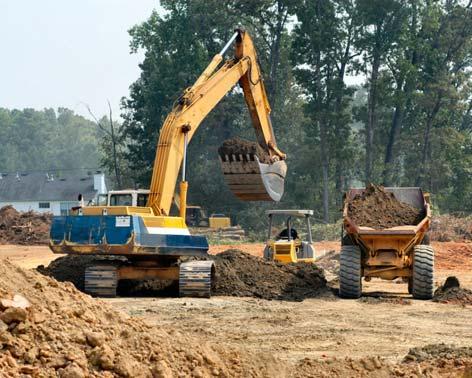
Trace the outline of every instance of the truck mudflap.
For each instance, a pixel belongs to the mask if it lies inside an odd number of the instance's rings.
[[[157,231],[148,229],[139,215],[116,216],[112,215],[88,216],[63,216],[53,217],[50,233],[50,247],[55,253],[68,254],[102,254],[118,255],[141,254],[153,254],[173,256],[206,256],[208,249],[208,243],[205,237],[186,234],[177,234],[175,230],[162,228]]]

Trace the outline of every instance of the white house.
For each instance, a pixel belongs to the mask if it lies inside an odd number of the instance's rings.
[[[17,210],[23,212],[32,210],[38,212],[49,212],[55,215],[67,215],[71,208],[78,205],[78,195],[82,193],[85,203],[92,200],[96,200],[98,195],[106,193],[107,191],[104,174],[100,172],[94,174],[78,175],[67,174],[56,177],[52,174],[42,172],[24,173],[11,173],[5,174],[0,172],[0,207],[11,205]]]

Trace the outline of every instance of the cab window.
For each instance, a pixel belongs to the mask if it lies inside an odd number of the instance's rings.
[[[148,194],[144,193],[138,193],[137,200],[137,206],[140,207],[145,207],[147,203],[148,198]]]
[[[114,194],[110,196],[110,205],[113,206],[132,206],[132,195],[130,194]]]
[[[107,197],[109,197],[105,194],[100,194],[98,197],[97,205],[100,206],[107,206]]]

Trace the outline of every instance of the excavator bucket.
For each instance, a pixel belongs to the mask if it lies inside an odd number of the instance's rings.
[[[225,182],[236,197],[244,201],[280,201],[284,191],[284,184],[287,168],[285,161],[279,161],[269,164],[259,162],[258,156],[251,154],[235,154],[227,155],[220,156],[220,160]]]

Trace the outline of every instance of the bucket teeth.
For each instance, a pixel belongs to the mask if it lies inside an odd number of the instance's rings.
[[[278,161],[271,164],[261,163],[256,155],[250,154],[231,155],[219,156],[225,182],[236,197],[245,201],[274,201],[278,202],[282,197],[284,190],[284,183],[287,167],[285,161]]]

